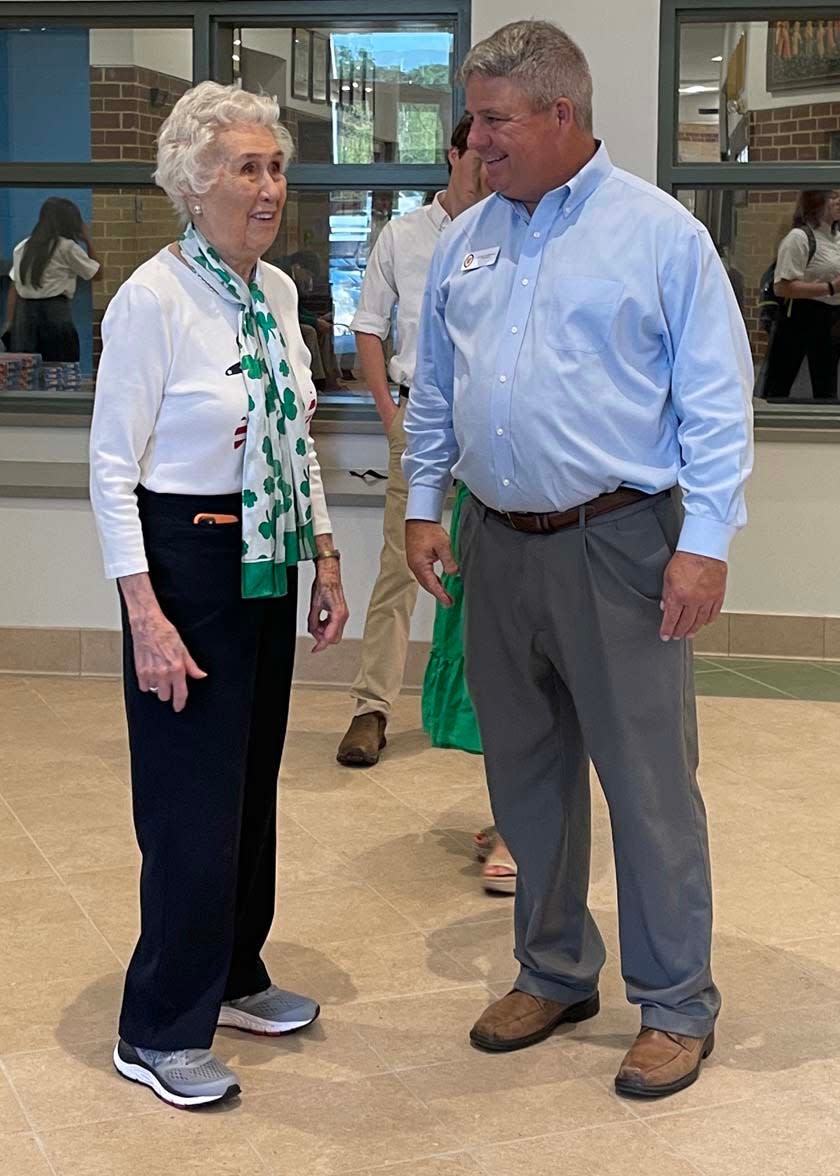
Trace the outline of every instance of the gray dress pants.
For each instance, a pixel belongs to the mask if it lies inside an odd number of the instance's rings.
[[[579,1002],[594,992],[605,957],[603,941],[587,905],[590,861],[590,801],[588,766],[592,758],[609,806],[617,875],[622,970],[629,1001],[640,1006],[644,1026],[699,1037],[711,1032],[721,1001],[710,972],[712,901],[705,808],[695,779],[698,755],[691,644],[685,641],[659,639],[661,579],[679,536],[678,513],[668,492],[601,516],[549,535],[517,533],[471,498],[463,505],[459,559],[465,586],[465,673],[479,723],[494,818],[519,867],[515,909],[515,954],[520,966],[517,989],[562,1002]]]

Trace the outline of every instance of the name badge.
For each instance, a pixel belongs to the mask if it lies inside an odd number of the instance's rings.
[[[471,253],[466,255],[462,263],[461,272],[464,272],[492,265],[496,261],[500,251],[499,246]]]

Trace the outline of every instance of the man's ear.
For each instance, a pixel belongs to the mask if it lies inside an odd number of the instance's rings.
[[[454,147],[450,147],[447,152],[447,157],[450,164],[454,169],[461,157],[458,149]]]
[[[563,97],[557,99],[554,104],[554,116],[558,125],[562,128],[570,128],[574,123],[574,105],[570,99]]]

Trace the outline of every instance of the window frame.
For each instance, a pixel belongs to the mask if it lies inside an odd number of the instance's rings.
[[[840,0],[762,0],[761,4],[746,4],[739,0],[661,0],[659,55],[660,59],[657,161],[657,184],[675,198],[679,189],[752,190],[788,188],[837,187],[840,179],[840,164],[834,161],[776,162],[721,162],[685,163],[678,160],[680,45],[680,30],[683,23],[718,23],[772,20],[773,13],[801,10],[813,18],[836,16],[840,13]],[[754,399],[756,434],[763,439],[830,439],[840,441],[840,403],[811,406],[776,404]]]
[[[453,26],[453,60],[460,63],[470,46],[471,0],[353,0],[237,0],[135,0],[128,15],[125,0],[53,0],[47,3],[7,0],[0,9],[0,29],[27,22],[68,27],[145,28],[178,27],[192,30],[193,85],[222,76],[219,60],[224,31],[234,28],[308,27],[317,29],[335,26],[368,28],[371,21],[386,22],[390,27],[412,29],[425,20],[450,21]],[[291,163],[287,173],[290,188],[301,193],[378,189],[434,191],[447,185],[448,172],[445,163],[430,165],[379,163],[360,165],[336,164],[301,164]],[[141,162],[94,161],[86,162],[34,162],[0,161],[0,188],[105,188],[126,187],[155,190],[150,164]],[[80,425],[90,420],[90,401],[40,398],[38,410],[23,396],[0,398],[0,424]],[[346,421],[354,430],[367,431],[379,426],[374,405],[362,403],[354,407],[324,406],[323,419],[333,430]],[[463,88],[453,85],[453,125],[464,110]]]

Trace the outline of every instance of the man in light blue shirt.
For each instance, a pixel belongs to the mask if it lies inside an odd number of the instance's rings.
[[[520,866],[516,903],[517,986],[482,1015],[470,1035],[474,1045],[493,1050],[517,1049],[546,1038],[560,1024],[595,1015],[604,947],[588,905],[590,755],[610,805],[616,857],[623,969],[629,999],[641,1008],[642,1030],[618,1070],[618,1092],[660,1098],[692,1083],[711,1048],[720,999],[710,967],[712,905],[705,812],[696,781],[697,736],[689,639],[718,615],[724,598],[729,542],[745,521],[744,486],[752,465],[751,354],[736,300],[707,231],[671,197],[614,166],[591,130],[591,79],[585,57],[565,34],[550,22],[522,21],[505,27],[471,50],[462,69],[473,124],[469,143],[483,158],[495,194],[462,215],[437,246],[425,295],[414,383],[406,420],[407,558],[420,583],[447,604],[435,567],[457,568],[439,519],[453,474],[472,491],[462,516],[459,556],[465,584],[467,677],[479,721],[496,823]],[[670,492],[682,487],[683,521]]]

